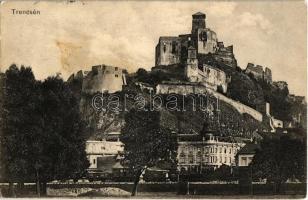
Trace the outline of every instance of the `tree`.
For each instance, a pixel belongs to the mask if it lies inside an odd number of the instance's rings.
[[[39,95],[38,84],[35,79],[31,69],[29,68],[21,67],[19,70],[16,65],[12,65],[5,73],[5,87],[3,93],[3,114],[2,112],[3,124],[1,138],[1,160],[2,170],[5,180],[10,183],[10,190],[12,193],[12,183],[17,182],[21,183],[27,180],[32,180],[35,175],[34,167],[32,164],[37,157],[39,151],[37,143],[41,133],[41,121],[38,116],[39,116],[37,111],[38,107]]]
[[[156,111],[139,111],[132,108],[125,116],[125,125],[122,130],[121,140],[125,145],[124,150],[125,156],[124,160],[128,163],[129,168],[134,176],[134,186],[132,192],[132,196],[136,195],[137,188],[140,178],[141,174],[149,167],[155,166],[160,162],[168,162],[174,166],[176,165],[177,145],[175,136],[169,128],[164,127],[160,126],[160,112]]]
[[[5,88],[3,102],[3,125],[1,137],[1,155],[6,155],[1,157],[1,163],[5,176],[6,180],[12,183],[16,181],[20,183],[37,181],[37,193],[40,195],[40,185],[46,186],[46,182],[56,179],[72,178],[85,171],[88,166],[85,149],[84,124],[79,113],[79,107],[76,99],[66,83],[58,76],[48,78],[44,82],[36,81],[31,68],[21,67],[19,70],[16,65],[12,65],[5,73]]]
[[[275,185],[275,192],[280,192],[282,184],[291,178],[297,178],[301,180],[306,180],[306,146],[305,142],[297,139],[293,139],[288,136],[282,136],[280,137],[275,137],[271,139],[265,138],[261,143],[261,148],[256,153],[251,164],[252,169],[254,178],[266,178],[268,182],[273,182]]]
[[[40,144],[42,145],[42,153],[39,162],[40,170],[39,179],[44,183],[56,179],[61,180],[69,178],[75,179],[83,174],[87,168],[89,164],[86,157],[85,146],[86,137],[85,132],[85,123],[81,119],[78,102],[69,87],[59,76],[47,78],[41,85],[42,101],[41,109],[40,113],[44,123],[43,129],[44,135],[43,139]]]

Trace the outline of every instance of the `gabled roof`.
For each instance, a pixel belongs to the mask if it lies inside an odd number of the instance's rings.
[[[251,154],[255,154],[257,149],[260,149],[260,146],[258,144],[250,143],[248,144],[247,144],[241,149],[240,150],[237,154],[240,155]]]
[[[205,16],[205,14],[201,12],[198,12],[192,15],[193,16]]]
[[[187,49],[190,50],[197,50],[192,46],[191,46]]]

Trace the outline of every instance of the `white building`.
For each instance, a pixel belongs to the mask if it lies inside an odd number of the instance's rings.
[[[86,144],[86,149],[87,157],[90,163],[90,165],[89,169],[97,169],[98,167],[98,159],[101,158],[106,157],[115,156],[124,151],[124,145],[122,142],[118,141],[108,141],[102,140],[104,141],[87,141]]]
[[[183,137],[181,141],[178,141],[178,169],[181,171],[189,171],[200,172],[206,168],[217,168],[224,164],[226,165],[233,166],[236,164],[235,157],[237,153],[245,144],[241,142],[221,141],[215,136],[208,134],[204,137],[199,138],[199,133],[194,135],[187,135]]]

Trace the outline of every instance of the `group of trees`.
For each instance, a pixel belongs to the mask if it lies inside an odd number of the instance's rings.
[[[275,184],[275,192],[280,192],[282,184],[286,182],[288,179],[292,180],[296,179],[302,182],[306,182],[306,138],[301,140],[296,138],[292,138],[289,136],[276,137],[271,138],[267,137],[263,139],[260,145],[260,149],[257,150],[252,162],[250,166],[252,170],[252,174],[254,179],[265,179],[269,182]]]
[[[4,180],[11,184],[17,182],[22,185],[26,182],[36,182],[38,195],[43,191],[48,181],[75,178],[84,173],[89,164],[86,157],[85,148],[85,139],[84,129],[85,125],[80,116],[78,102],[69,87],[59,76],[49,77],[43,81],[36,80],[31,69],[27,67],[18,68],[16,65],[12,65],[5,73],[5,81],[2,90],[3,95],[2,116],[2,123],[0,139],[1,171]]]

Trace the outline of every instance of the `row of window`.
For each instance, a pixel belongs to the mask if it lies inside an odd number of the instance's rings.
[[[232,148],[222,147],[203,147],[204,154],[205,153],[223,153],[227,154],[227,153],[231,154],[232,152]],[[193,151],[197,150],[198,152],[202,150],[201,149],[200,147],[194,147],[190,146],[192,147],[185,147],[183,151],[182,149],[182,152],[186,150],[187,151]],[[235,155],[237,151],[237,150],[238,149],[233,149]]]
[[[187,157],[183,154],[181,154],[179,159],[179,163],[198,163],[202,162],[209,163],[220,163],[231,164],[232,160],[231,157],[213,156],[207,156],[203,158],[203,161],[201,155],[197,154],[197,156],[195,157],[191,154],[190,153]]]

